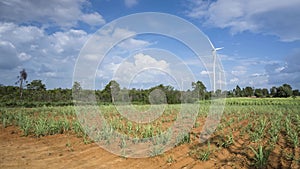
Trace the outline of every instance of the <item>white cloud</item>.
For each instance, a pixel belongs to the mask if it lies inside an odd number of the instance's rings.
[[[288,55],[286,59],[286,63],[284,69],[283,68],[282,72],[287,73],[300,73],[300,48],[296,49],[291,53],[293,54]],[[299,80],[300,82],[300,79]]]
[[[89,9],[90,2],[86,0],[64,1],[52,0],[45,2],[22,1],[18,0],[12,1],[4,0],[0,2],[0,42],[2,42],[0,49],[1,56],[0,69],[10,71],[10,76],[1,74],[0,78],[6,77],[15,77],[20,68],[26,68],[29,73],[29,79],[45,79],[52,85],[58,82],[54,80],[60,79],[60,82],[65,81],[72,78],[76,58],[84,44],[92,36],[86,32],[87,31],[75,29],[82,22],[92,26],[96,26],[105,24],[105,20],[100,14]],[[102,45],[96,44],[89,46],[91,53],[87,57],[94,62],[100,57],[95,54],[100,50],[101,51],[106,47],[111,45],[114,40],[132,36],[136,33],[126,29],[118,28],[109,28],[103,32],[101,38],[107,37],[105,41]],[[118,50],[134,50],[143,48],[151,44],[147,41],[136,39],[132,37],[117,46]],[[116,63],[107,64],[107,69],[113,72],[117,69],[120,61]],[[136,5],[139,1],[127,1],[128,8]],[[6,78],[7,84],[12,84],[13,78]],[[60,84],[60,87],[69,87],[68,84]]]
[[[16,50],[19,54],[18,54],[21,58],[26,59],[24,54],[28,55],[26,58],[30,56],[37,56],[40,54],[52,54],[57,56],[61,53],[72,53],[74,54],[79,51],[85,42],[89,37],[89,36],[85,31],[81,30],[77,30],[71,29],[67,31],[60,31],[49,35],[41,28],[33,26],[19,26],[13,23],[6,23],[0,22],[0,40],[8,42],[15,46]]]
[[[56,77],[57,75],[57,73],[55,72],[46,72],[45,75],[47,77]]]
[[[199,0],[197,1],[190,1],[189,5],[188,3],[189,11],[187,13],[188,16],[194,18],[205,17],[207,14],[207,10],[210,4],[210,2],[209,1],[205,1]]]
[[[159,84],[169,84],[174,82],[168,75],[170,72],[170,64],[164,60],[155,58],[155,57],[141,53],[136,54],[131,56],[125,59],[117,56],[111,57],[107,57],[101,64],[96,74],[98,79],[100,83],[107,83],[112,79],[116,80],[123,87],[148,87]]]
[[[299,68],[300,62],[300,49],[296,49],[289,55],[288,55],[284,61],[276,60],[271,60],[259,58],[254,58],[250,59],[246,58],[239,58],[234,61],[230,61],[230,64],[224,63],[224,69],[227,70],[226,75],[226,79],[228,79],[228,89],[233,89],[237,85],[244,87],[249,86],[257,88],[269,88],[273,86],[279,86],[285,83],[291,84],[293,88],[300,88],[300,66]]]
[[[158,68],[163,70],[167,70],[169,66],[169,64],[164,60],[159,60],[159,61],[152,57],[148,55],[144,55],[143,53],[139,53],[135,55],[134,56],[135,61],[134,62],[136,67],[139,69],[147,67],[151,67]]]
[[[199,73],[202,75],[209,75],[209,72],[208,71],[204,71],[204,70]]]
[[[21,43],[26,45],[28,43],[36,41],[40,38],[44,36],[44,30],[34,26],[19,26],[13,23],[1,22],[0,23],[0,38],[3,40],[13,42]]]
[[[67,31],[60,31],[52,34],[48,34],[41,28],[33,26],[20,26],[13,23],[0,22],[0,68],[2,71],[7,70],[8,72],[0,75],[0,78],[5,80],[8,85],[12,85],[16,79],[15,78],[20,70],[20,69],[25,68],[28,72],[28,76],[29,80],[38,79],[44,80],[45,77],[49,77],[47,81],[52,83],[49,85],[57,85],[54,78],[67,79],[71,79],[73,72],[76,57],[77,57],[80,50],[90,35],[88,35],[85,31],[72,29]],[[52,68],[46,72],[42,64],[46,64]],[[61,84],[61,87],[71,87],[69,86],[63,86],[68,84]],[[58,86],[50,86],[54,88]]]
[[[219,54],[218,52],[218,57],[219,57],[221,61],[234,61],[237,59],[234,57],[223,54]]]
[[[77,30],[71,29],[71,30],[63,32],[56,32],[53,34],[49,36],[49,39],[50,43],[55,50],[55,52],[60,53],[65,52],[69,52],[75,49],[75,51],[79,51],[82,47],[89,37],[89,36],[85,31],[81,30]]]
[[[128,39],[120,43],[118,46],[119,47],[123,49],[128,51],[132,51],[144,48],[150,45],[151,45],[151,43],[147,41],[143,40],[138,40],[133,38],[129,38],[131,39]]]
[[[243,87],[249,86],[257,88],[269,88],[272,86],[269,82],[269,76],[267,72],[266,74],[265,66],[267,65],[280,63],[280,61],[276,60],[271,60],[267,58],[238,58],[230,56],[227,56],[231,59],[226,59],[223,63],[224,69],[228,71],[225,71],[227,82],[227,89],[231,90],[232,89],[236,87],[236,85],[240,85],[238,86]]]
[[[235,66],[231,72],[233,75],[238,76],[243,75],[247,72],[247,68],[243,66]]]
[[[254,73],[250,75],[253,77],[258,77],[263,75],[258,73]]]
[[[169,67],[169,63],[168,63],[164,60],[159,60],[149,55],[146,55],[142,53],[138,53],[132,57],[128,58],[119,64],[115,72],[114,71],[113,79],[116,79],[121,84],[126,86],[126,83],[131,83],[131,79],[133,83],[152,83],[165,81],[159,77],[163,75],[168,72],[170,72]],[[142,76],[138,76],[141,75],[142,73]]]
[[[276,73],[280,73],[281,71],[285,69],[285,67],[279,67],[274,70]]]
[[[112,25],[108,25],[103,27],[100,31],[96,32],[87,42],[80,52],[80,56],[77,61],[75,71],[79,73],[76,73],[74,78],[79,81],[84,81],[88,76],[89,80],[95,77],[95,72],[97,69],[96,75],[102,82],[108,79],[111,80],[115,69],[110,68],[116,68],[120,63],[120,59],[117,61],[108,58],[114,57],[117,58],[131,56],[133,51],[132,50],[143,48],[151,44],[147,41],[135,39],[134,35],[137,33],[131,31],[126,28],[122,28]],[[92,87],[93,84],[86,81],[87,88]],[[130,69],[130,65],[125,68]]]
[[[237,78],[232,78],[234,79],[230,79],[230,83],[233,84],[237,84],[239,81],[239,79]]]
[[[111,26],[112,27],[106,27],[102,29],[90,38],[81,54],[84,58],[90,61],[99,61],[103,56],[107,57],[107,55],[114,56],[118,56],[131,53],[134,51],[138,50],[143,49],[152,44],[151,42],[144,40],[136,39],[134,36],[136,33],[127,29],[115,27]]]
[[[124,0],[125,6],[129,8],[134,6],[138,4],[138,0]]]
[[[32,56],[23,52],[19,54],[18,57],[21,61],[25,61],[30,59]]]
[[[120,39],[120,41],[122,37],[126,37],[127,35],[127,37],[132,36],[134,36],[136,33],[127,29],[122,28],[118,28],[118,27],[114,29],[111,29],[111,28],[107,30],[108,32],[108,34],[110,34],[112,38]]]
[[[286,59],[285,63],[279,64],[280,63],[275,63],[266,65],[265,69],[268,79],[268,83],[271,85],[281,85],[284,83],[288,83],[292,85],[294,87],[299,89],[300,87],[300,58],[300,49],[296,49],[293,53],[287,56]]]
[[[0,69],[11,69],[19,65],[20,61],[17,55],[16,49],[14,45],[12,43],[5,41],[1,41],[0,39]]]
[[[105,20],[104,19],[99,13],[95,12],[94,13],[86,14],[82,14],[80,18],[80,20],[90,25],[94,26],[101,25],[105,24]]]
[[[4,0],[0,2],[0,19],[7,22],[13,22],[18,24],[22,23],[26,23],[37,22],[43,24],[43,27],[53,25],[59,26],[65,28],[69,28],[73,27],[77,25],[78,21],[82,21],[93,26],[97,25],[101,25],[105,23],[105,22],[101,15],[97,12],[91,13],[84,13],[82,10],[84,5],[90,3],[85,0],[66,0],[62,1],[58,0],[38,1],[28,1],[16,0],[12,1],[8,0]]]
[[[246,31],[256,32],[260,32],[264,34],[269,34],[278,36],[282,41],[291,41],[300,40],[300,20],[295,18],[300,18],[300,12],[298,8],[300,5],[300,1],[296,0],[282,1],[265,0],[257,1],[251,1],[243,0],[239,1],[231,0],[218,0],[216,1],[190,1],[189,6],[189,11],[187,11],[187,15],[193,18],[197,18],[203,20],[206,25],[222,28],[229,28],[232,33],[236,33]]]

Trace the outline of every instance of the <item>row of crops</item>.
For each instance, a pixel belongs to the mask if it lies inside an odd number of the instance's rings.
[[[238,154],[244,154],[245,158],[251,162],[246,164],[260,168],[271,166],[271,168],[300,166],[299,148],[300,136],[300,98],[277,99],[269,98],[264,99],[248,98],[241,99],[233,98],[228,98],[226,104],[222,117],[216,129],[208,140],[203,144],[199,145],[199,136],[205,123],[205,119],[210,109],[210,101],[204,101],[199,103],[199,109],[196,115],[197,118],[192,120],[194,125],[191,131],[184,133],[179,133],[176,139],[176,145],[185,144],[191,145],[189,155],[200,161],[205,161],[215,157],[225,149]],[[120,149],[125,150],[132,144],[138,144],[139,140],[158,136],[152,141],[155,148],[149,152],[151,156],[161,154],[164,150],[157,147],[167,144],[171,139],[171,135],[166,134],[169,128],[178,120],[182,105],[167,105],[161,109],[150,109],[151,105],[133,105],[137,115],[143,116],[137,112],[143,112],[150,110],[149,114],[154,114],[162,110],[161,114],[156,114],[158,118],[148,123],[138,123],[129,120],[112,105],[101,105],[98,108],[108,125],[105,130],[100,132],[95,141],[105,142],[105,144],[112,144],[114,138],[108,137],[109,132],[116,131],[133,139],[132,143],[129,143],[127,138],[120,139],[118,145]],[[88,143],[92,142],[84,131],[88,130],[82,126],[83,121],[78,120],[75,109],[71,106],[57,107],[44,106],[35,108],[0,108],[0,118],[2,127],[14,126],[18,126],[22,132],[21,136],[40,137],[48,135],[68,133],[82,137],[84,142]],[[195,109],[185,110],[188,114]],[[90,114],[96,115],[91,112],[86,112],[86,114]],[[239,150],[234,149],[239,145]],[[125,156],[127,156],[126,151],[123,151]],[[274,159],[280,162],[274,163]],[[89,125],[98,125],[92,123]]]
[[[243,97],[245,98],[227,98],[226,100],[226,104],[229,105],[245,105],[243,106],[252,105],[299,105],[299,98],[247,98]]]

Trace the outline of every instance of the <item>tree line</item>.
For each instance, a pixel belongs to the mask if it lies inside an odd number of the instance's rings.
[[[171,86],[167,86],[162,84],[146,89],[138,89],[134,88],[130,89],[123,88],[121,89],[119,84],[113,80],[108,83],[102,90],[90,90],[82,89],[80,83],[75,82],[72,89],[64,89],[60,88],[50,89],[46,89],[46,85],[40,80],[34,80],[29,83],[20,90],[20,86],[8,86],[0,85],[0,96],[1,106],[21,106],[32,107],[46,105],[73,105],[74,96],[76,96],[77,101],[86,102],[93,101],[94,97],[99,104],[109,104],[113,102],[124,101],[129,101],[134,104],[150,104],[150,100],[153,104],[160,103],[176,104],[181,103],[192,103],[201,100],[209,100],[214,96],[226,95],[226,97],[257,97],[261,98],[268,97],[294,97],[299,96],[299,90],[293,90],[291,86],[287,84],[269,89],[263,88],[264,89],[249,87],[241,88],[237,85],[235,89],[228,91],[217,90],[216,92],[208,91],[204,84],[200,81],[194,82],[192,84],[192,90],[180,91]]]
[[[50,89],[46,90],[46,85],[40,80],[34,80],[29,83],[26,81],[27,75],[26,71],[22,70],[16,84],[21,84],[18,86],[8,86],[0,85],[0,106],[18,106],[33,107],[46,105],[61,106],[74,104],[74,100],[87,103],[95,100],[100,104],[109,104],[113,102],[130,102],[134,104],[153,104],[166,103],[170,104],[187,103],[192,103],[201,100],[209,100],[215,96],[238,97],[257,97],[261,98],[268,97],[292,97],[300,96],[299,90],[293,90],[289,84],[284,84],[277,87],[275,86],[269,89],[265,88],[260,88],[248,87],[242,88],[237,85],[234,89],[227,91],[216,90],[215,92],[207,90],[206,86],[201,81],[193,82],[191,83],[192,90],[180,91],[169,85],[165,85],[161,84],[147,89],[139,89],[133,88],[131,89],[121,88],[117,81],[112,80],[101,90],[92,90],[82,89],[82,88],[79,82],[74,82],[72,89],[64,89],[60,88]]]
[[[231,91],[228,91],[227,93],[227,97],[250,97],[254,96],[259,98],[270,97],[283,97],[285,98],[293,96],[294,97],[299,96],[300,94],[298,89],[293,90],[290,84],[284,84],[280,86],[277,86],[279,87],[274,86],[268,90],[267,88],[257,88],[246,86],[248,87],[242,88],[240,88],[237,84],[236,88]]]

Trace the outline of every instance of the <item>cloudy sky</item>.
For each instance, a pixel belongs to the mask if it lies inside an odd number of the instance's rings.
[[[178,75],[179,70],[186,73],[191,72],[194,79],[203,81],[209,90],[212,89],[209,77],[211,71],[200,61],[188,47],[177,40],[160,35],[148,34],[138,34],[134,31],[126,27],[114,27],[113,30],[105,29],[110,39],[101,36],[103,43],[87,47],[95,32],[116,19],[131,14],[143,12],[158,12],[171,14],[184,19],[193,24],[209,37],[215,47],[225,47],[217,52],[224,69],[226,80],[226,88],[231,89],[238,85],[242,87],[249,86],[258,88],[276,86],[288,83],[294,88],[300,89],[300,0],[275,1],[271,0],[236,1],[230,0],[199,1],[195,0],[166,0],[162,1],[142,0],[101,0],[97,1],[75,0],[67,0],[63,1],[55,0],[42,1],[16,0],[0,0],[0,84],[7,85],[13,85],[17,78],[19,71],[25,68],[28,74],[28,81],[40,79],[45,83],[47,88],[70,88],[72,84],[75,66],[80,54],[84,54],[89,63],[95,62],[98,66],[94,76],[96,88],[102,88],[109,80],[114,79],[122,81],[130,79],[131,87],[146,87],[161,83],[176,85],[176,78],[168,75],[173,74]],[[101,50],[109,45],[111,39],[120,39],[127,37],[118,43],[111,46],[110,52],[99,62],[97,55],[85,53],[83,47],[88,51]],[[142,25],[149,25],[148,21],[139,20],[135,23],[138,27]],[[172,25],[174,33],[183,32],[180,27]],[[150,21],[153,26],[155,21]],[[203,46],[208,44],[198,44]]]

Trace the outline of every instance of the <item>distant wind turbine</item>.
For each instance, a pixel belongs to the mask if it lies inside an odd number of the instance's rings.
[[[216,63],[217,51],[222,49],[225,47],[215,48],[214,46],[208,37],[207,36],[208,41],[209,41],[212,48],[213,62],[213,91],[216,92]]]

